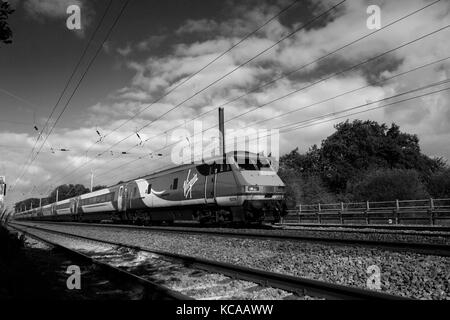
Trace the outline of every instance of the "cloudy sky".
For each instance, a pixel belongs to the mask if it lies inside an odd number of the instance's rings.
[[[226,129],[249,128],[280,129],[280,154],[298,147],[303,152],[333,132],[333,125],[346,119],[367,119],[400,125],[401,130],[419,135],[423,152],[431,156],[442,156],[450,160],[450,98],[449,91],[435,92],[450,86],[439,82],[449,78],[450,50],[450,2],[422,0],[347,0],[327,14],[312,21],[341,0],[300,1],[195,76],[189,77],[289,5],[293,0],[254,1],[220,0],[202,0],[130,1],[107,40],[103,40],[125,1],[113,1],[97,34],[67,91],[57,107],[50,123],[54,123],[61,111],[68,105],[45,144],[40,148],[49,129],[43,131],[40,139],[34,125],[41,131],[91,36],[108,6],[108,1],[64,0],[10,0],[16,11],[10,19],[14,43],[0,46],[0,174],[5,173],[12,190],[8,195],[8,204],[32,196],[46,195],[49,189],[63,183],[88,183],[93,169],[96,184],[110,184],[171,165],[172,130],[181,128],[194,132],[192,118],[199,116],[204,129],[217,124],[217,107],[225,105]],[[67,7],[74,4],[81,7],[82,30],[70,30],[66,27]],[[369,4],[381,7],[381,30],[359,41],[355,41],[375,31],[367,26]],[[355,115],[350,114],[428,93],[433,94]],[[99,47],[100,51],[71,99],[75,87]],[[30,165],[25,165],[35,144],[41,151]],[[385,99],[419,88],[423,89],[391,99]],[[428,7],[397,22],[391,23],[427,6]],[[360,105],[355,111],[336,113]],[[250,59],[272,46],[272,48],[247,63]],[[163,155],[150,157],[151,152]]]

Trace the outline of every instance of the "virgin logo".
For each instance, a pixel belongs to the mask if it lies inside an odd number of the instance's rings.
[[[188,174],[186,180],[184,181],[183,188],[185,199],[189,195],[190,198],[192,198],[192,188],[198,179],[198,177],[196,173],[190,180],[189,178],[191,171],[190,169],[188,172]]]

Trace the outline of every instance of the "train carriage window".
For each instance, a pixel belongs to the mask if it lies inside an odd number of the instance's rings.
[[[173,181],[173,190],[176,190],[178,187],[178,178],[175,178]]]

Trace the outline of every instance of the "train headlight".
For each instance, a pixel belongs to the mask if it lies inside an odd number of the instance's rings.
[[[259,186],[247,186],[247,190],[248,192],[252,192],[259,191]]]

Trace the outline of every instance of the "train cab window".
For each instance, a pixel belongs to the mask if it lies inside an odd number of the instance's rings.
[[[173,180],[172,189],[175,190],[178,188],[178,178],[176,178]]]
[[[151,194],[152,186],[152,184],[149,184],[147,190],[147,194]]]
[[[244,157],[238,159],[236,156],[234,158],[240,170],[249,170],[253,171],[270,170],[270,164],[268,160],[264,159]]]
[[[218,166],[217,164],[218,173],[226,172],[231,171],[231,165],[229,164],[219,164]]]

